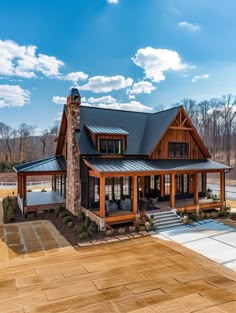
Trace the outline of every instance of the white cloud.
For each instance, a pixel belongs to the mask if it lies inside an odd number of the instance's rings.
[[[105,96],[97,98],[91,97],[87,99],[87,102],[92,104],[99,103],[105,103],[110,104],[116,102],[116,99],[114,98],[109,95],[107,96]]]
[[[100,107],[101,108],[114,109],[119,110],[123,110],[139,112],[153,112],[153,108],[148,106],[143,105],[143,104],[138,101],[136,101],[132,100],[132,101],[126,103],[122,103],[116,102],[109,104],[104,103],[100,103],[93,105],[89,103],[84,103],[84,105]]]
[[[198,25],[186,22],[187,21],[182,21],[184,22],[180,22],[179,21],[178,26],[181,28],[191,32],[195,32],[200,30],[200,27]]]
[[[87,80],[88,76],[86,73],[80,71],[78,72],[72,72],[68,74],[63,78],[66,80],[71,81],[76,83],[77,82],[80,80]]]
[[[118,76],[98,76],[90,77],[88,83],[82,86],[77,87],[81,90],[87,90],[91,91],[95,93],[104,93],[109,92],[113,90],[117,90],[128,87],[132,85],[133,81],[131,78],[127,78],[127,79],[120,75],[116,75]]]
[[[187,68],[187,64],[183,63],[179,55],[176,51],[165,49],[156,49],[151,47],[147,47],[138,50],[134,58],[132,58],[133,62],[138,66],[144,69],[145,74],[145,78],[150,79],[155,82],[159,82],[165,79],[164,71],[178,71]]]
[[[62,111],[60,112],[58,112],[56,116],[55,116],[53,120],[55,121],[53,122],[58,122],[59,121],[60,123],[62,116]]]
[[[0,75],[5,76],[16,76],[26,78],[36,78],[38,73],[42,74],[47,77],[60,77],[60,68],[65,64],[54,56],[50,56],[43,54],[36,54],[37,47],[32,45],[26,46],[21,46],[14,41],[6,40],[0,40]]]
[[[119,2],[119,0],[108,0],[106,1],[110,4],[118,4]]]
[[[53,95],[52,102],[53,102],[57,104],[65,104],[66,102],[66,97],[54,96]]]
[[[202,75],[197,75],[193,77],[192,82],[195,82],[199,80],[200,79],[207,79],[211,76],[209,74],[206,74]]]
[[[30,92],[27,90],[22,89],[19,85],[0,85],[0,108],[5,107],[19,107],[23,106],[30,101]]]
[[[135,95],[133,95],[129,94],[128,96],[129,100],[132,100],[136,98]]]
[[[136,94],[140,94],[144,93],[149,94],[156,89],[156,87],[152,85],[152,83],[145,81],[139,81],[141,82],[134,83],[132,87],[127,89],[126,93],[129,95]]]

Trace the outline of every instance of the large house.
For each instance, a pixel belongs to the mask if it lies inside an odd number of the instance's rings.
[[[66,208],[76,215],[79,210],[83,210],[103,228],[106,224],[110,224],[134,221],[138,214],[140,209],[147,209],[150,205],[154,207],[194,210],[214,208],[222,208],[225,200],[225,174],[230,168],[219,163],[210,160],[211,156],[182,106],[177,107],[155,113],[145,113],[98,108],[81,105],[81,98],[77,89],[72,88],[64,107],[58,136],[56,142],[56,151],[53,157],[19,165],[14,167],[18,174],[18,202],[24,215],[31,211],[40,210],[65,202]],[[26,189],[26,180],[29,175],[52,175],[52,192],[42,193],[29,193]],[[206,199],[207,191],[207,173],[218,173],[220,185],[220,199]]]

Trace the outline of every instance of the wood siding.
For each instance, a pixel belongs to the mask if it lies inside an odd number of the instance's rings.
[[[189,159],[204,159],[204,157],[197,143],[194,139],[191,134],[191,131],[178,129],[168,129],[168,130],[160,142],[151,155],[152,160],[153,159],[168,159],[168,143],[171,142],[188,143],[189,145]]]

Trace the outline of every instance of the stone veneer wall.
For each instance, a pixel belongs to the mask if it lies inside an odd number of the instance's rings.
[[[76,216],[81,208],[81,193],[80,170],[80,157],[78,147],[76,142],[75,135],[76,130],[79,130],[80,122],[80,97],[75,97],[72,95],[67,98],[67,167],[66,190],[66,208],[70,211]]]

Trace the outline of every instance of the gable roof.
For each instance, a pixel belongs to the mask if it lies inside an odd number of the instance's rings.
[[[135,112],[109,109],[97,108],[85,106],[80,106],[80,129],[81,131],[79,136],[77,136],[77,141],[81,154],[90,155],[92,154],[97,155],[102,154],[96,150],[87,130],[85,125],[95,125],[98,127],[103,127],[112,128],[116,127],[128,133],[127,140],[127,149],[124,153],[124,155],[149,155],[155,145],[162,137],[169,125],[177,114],[181,107],[177,107],[155,113]]]

